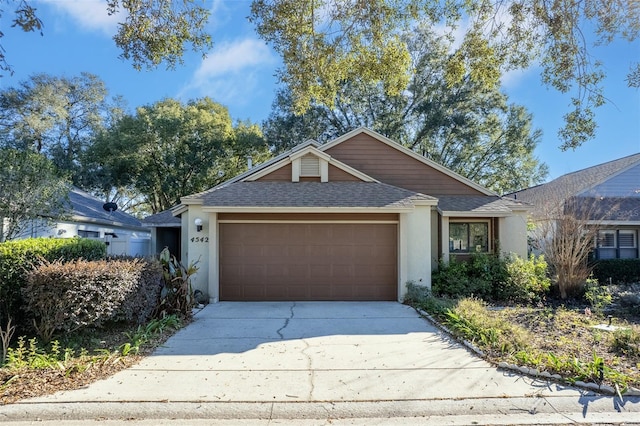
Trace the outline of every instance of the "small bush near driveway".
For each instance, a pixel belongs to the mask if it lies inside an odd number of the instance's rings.
[[[69,261],[78,259],[91,260],[98,260],[106,258],[106,246],[102,241],[79,238],[58,239],[54,238],[34,238],[0,243],[0,325],[5,325],[10,317],[19,328],[22,324],[22,312],[21,308],[23,303],[21,290],[26,284],[26,273],[38,264],[40,258],[51,262],[56,260]]]
[[[95,261],[78,260],[65,263],[58,261],[50,263],[45,262],[27,274],[27,284],[23,291],[26,310],[34,316],[34,324],[39,337],[47,343],[57,331],[72,332],[87,327],[98,327],[108,321],[126,320],[141,323],[148,319],[156,306],[161,287],[162,271],[158,262],[140,259],[133,260]]]

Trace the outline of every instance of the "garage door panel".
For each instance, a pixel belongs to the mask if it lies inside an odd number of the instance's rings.
[[[311,285],[309,288],[309,300],[332,300],[331,289],[328,285]]]
[[[397,291],[397,226],[393,224],[269,223],[220,223],[220,300],[395,300]]]

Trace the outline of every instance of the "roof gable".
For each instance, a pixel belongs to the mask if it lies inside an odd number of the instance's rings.
[[[636,164],[622,170],[618,173],[614,174],[588,189],[581,192],[577,195],[584,196],[615,197],[627,197],[640,198],[640,159]]]
[[[319,149],[363,172],[382,182],[431,195],[484,195],[497,196],[494,192],[477,184],[445,167],[410,150],[378,133],[366,128],[359,128],[321,146]],[[377,149],[372,149],[374,144],[381,144]]]
[[[316,177],[322,182],[330,182],[330,167],[338,169],[342,174],[334,173],[333,176],[341,176],[338,180],[355,180],[365,182],[375,182],[376,180],[365,174],[333,158],[326,153],[320,150],[314,145],[302,145],[289,152],[287,157],[281,158],[277,161],[240,179],[241,182],[268,181],[280,181],[299,182],[301,178],[310,177]],[[313,159],[317,160],[317,175],[313,173],[305,175],[305,162],[313,167]],[[345,179],[343,174],[349,176],[349,179]]]
[[[629,192],[637,190],[639,180],[633,181],[633,175],[638,176],[640,164],[640,153],[636,154],[563,175],[549,182],[509,194],[509,196],[539,206],[551,203],[558,203],[568,198],[579,195],[588,196],[598,195],[615,197],[620,193]]]

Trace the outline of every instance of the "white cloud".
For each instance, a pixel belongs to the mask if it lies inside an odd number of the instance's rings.
[[[524,69],[516,69],[507,71],[502,74],[501,79],[501,84],[503,88],[508,89],[512,89],[517,87],[523,82],[531,82],[531,78],[533,74],[540,72],[540,68],[536,64]]]
[[[106,2],[103,0],[40,0],[56,10],[67,15],[81,27],[87,30],[101,32],[106,35],[111,36],[115,34],[117,30],[117,24],[121,17],[116,14],[110,16],[107,12]]]
[[[221,44],[215,47],[211,53],[205,58],[195,74],[195,80],[204,80],[213,78],[218,76],[241,72],[245,70],[260,67],[264,65],[274,65],[275,59],[269,47],[262,41],[255,39],[244,39],[236,42]]]
[[[189,81],[178,94],[180,98],[209,96],[216,101],[229,106],[240,106],[249,104],[256,97],[264,92],[267,83],[270,96],[272,91],[273,75],[278,64],[278,59],[274,52],[262,41],[254,38],[248,38],[230,42],[217,44],[202,62]]]

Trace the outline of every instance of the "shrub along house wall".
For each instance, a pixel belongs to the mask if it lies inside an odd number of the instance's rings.
[[[610,259],[595,261],[594,265],[593,274],[600,284],[607,284],[611,282],[613,284],[625,284],[640,283],[640,259]]]

